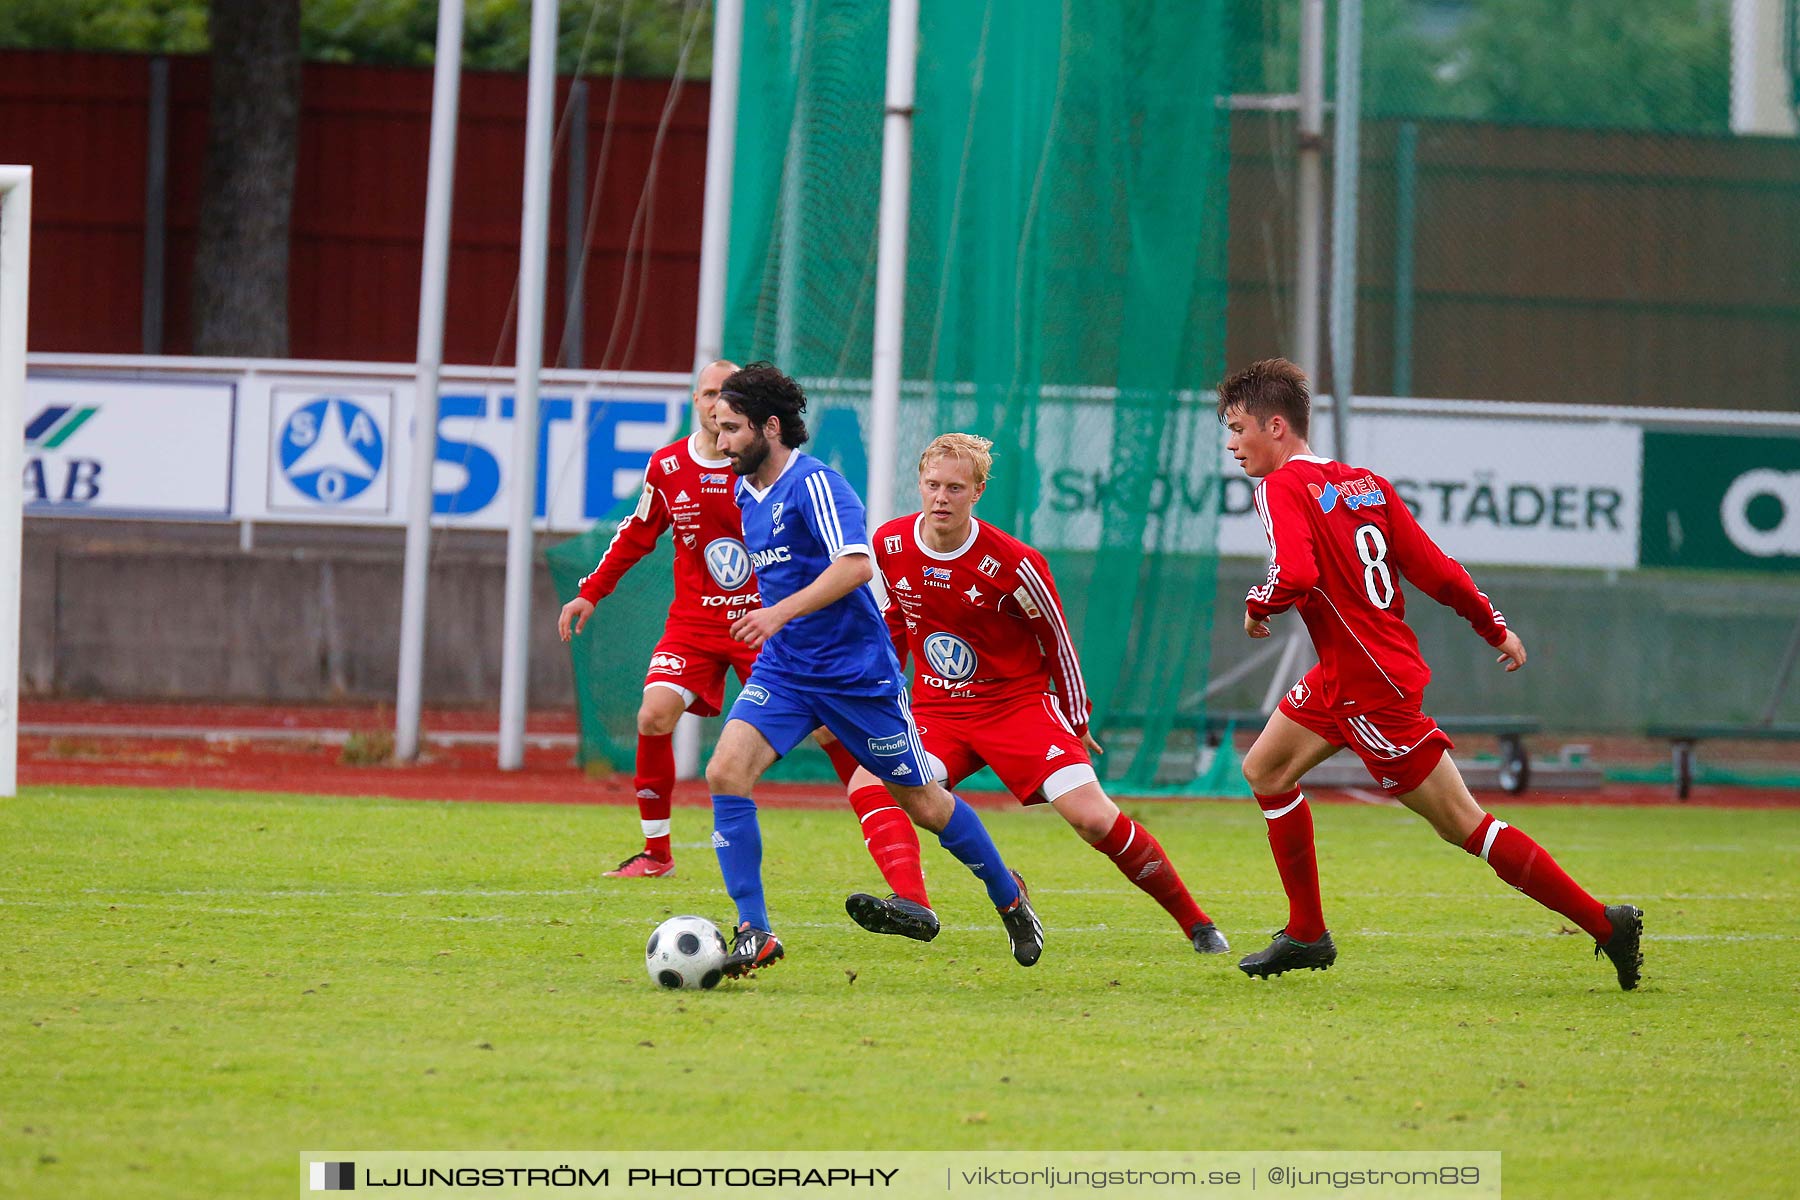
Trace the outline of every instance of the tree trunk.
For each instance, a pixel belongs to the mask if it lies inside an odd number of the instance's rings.
[[[284,357],[288,351],[288,281],[289,243],[300,96],[300,0],[210,0],[211,103],[194,274],[194,353],[203,355]]]

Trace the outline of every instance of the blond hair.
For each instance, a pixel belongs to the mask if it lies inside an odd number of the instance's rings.
[[[956,458],[968,463],[972,470],[976,487],[984,486],[991,474],[993,459],[991,452],[992,440],[965,433],[947,433],[936,437],[923,451],[919,460],[919,471],[922,476],[931,460],[946,458]]]

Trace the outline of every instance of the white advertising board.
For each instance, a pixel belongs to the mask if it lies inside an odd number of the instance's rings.
[[[403,524],[411,462],[413,381],[403,370],[296,363],[247,364],[225,378],[34,374],[27,385],[25,500],[32,515],[131,515],[288,522]],[[1468,563],[1630,569],[1638,564],[1643,462],[1643,429],[1636,422],[1493,414],[1505,405],[1438,412],[1429,400],[1415,410],[1357,412],[1350,460],[1387,477],[1445,551]],[[1019,532],[1046,549],[1089,551],[1111,536],[1142,537],[1148,550],[1206,552],[1216,515],[1219,550],[1228,555],[1263,556],[1267,546],[1252,507],[1253,484],[1227,455],[1210,401],[1190,396],[1153,446],[1115,447],[1110,399],[1085,391],[1044,396],[1035,418],[1036,470],[1025,482],[1032,519]],[[546,380],[541,391],[535,512],[540,528],[572,533],[620,513],[635,495],[649,454],[689,427],[685,376],[636,376],[626,381],[588,375]],[[435,518],[441,525],[494,530],[506,529],[515,404],[509,377],[458,369],[440,388],[439,448],[433,468]],[[867,393],[860,381],[810,381],[809,451],[838,466],[860,491],[867,485],[862,423]],[[945,411],[913,388],[903,401],[901,461],[910,463]],[[917,505],[909,470],[896,483],[896,512]]]
[[[415,388],[411,381],[292,374],[251,376],[243,385],[237,446],[239,482],[233,515],[261,521],[405,523]],[[539,527],[562,532],[582,531],[636,497],[650,453],[686,431],[689,395],[685,379],[672,376],[669,383],[546,385],[541,389],[535,514]],[[458,528],[506,529],[516,402],[509,382],[448,382],[440,388],[437,456],[433,468],[435,519]]]
[[[236,388],[233,382],[186,379],[162,381],[33,375],[27,379],[24,413],[24,510],[27,515],[228,519],[231,514],[233,426]]]
[[[1464,563],[1630,569],[1638,563],[1642,468],[1642,430],[1636,425],[1382,412],[1358,414],[1351,430],[1351,462],[1387,477],[1440,547]],[[1201,551],[1210,513],[1217,510],[1220,554],[1266,557],[1268,545],[1253,505],[1254,484],[1227,452],[1209,404],[1186,411],[1163,443],[1144,451],[1169,463],[1151,473],[1142,506],[1152,519],[1145,531],[1146,547]],[[1038,463],[1043,485],[1034,519],[1042,546],[1081,550],[1099,545],[1105,511],[1122,507],[1123,487],[1115,467],[1107,423],[1080,420],[1078,413],[1061,431],[1049,423],[1040,423]]]

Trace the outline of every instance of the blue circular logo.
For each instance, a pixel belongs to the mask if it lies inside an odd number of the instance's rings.
[[[745,585],[751,576],[750,556],[742,542],[731,538],[720,538],[709,543],[705,548],[704,557],[708,570],[719,587],[728,591],[735,590]]]
[[[384,442],[378,423],[367,409],[345,397],[322,397],[292,411],[281,431],[279,459],[284,476],[302,494],[325,505],[349,501],[368,489],[379,475],[384,459]]]
[[[978,664],[977,656],[968,642],[956,636],[939,632],[927,637],[924,644],[924,653],[926,661],[933,674],[951,683],[964,681],[973,676]]]

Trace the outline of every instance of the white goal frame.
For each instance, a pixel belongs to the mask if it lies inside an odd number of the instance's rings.
[[[32,167],[0,164],[0,799],[16,796],[19,675],[20,670],[24,406]]]

